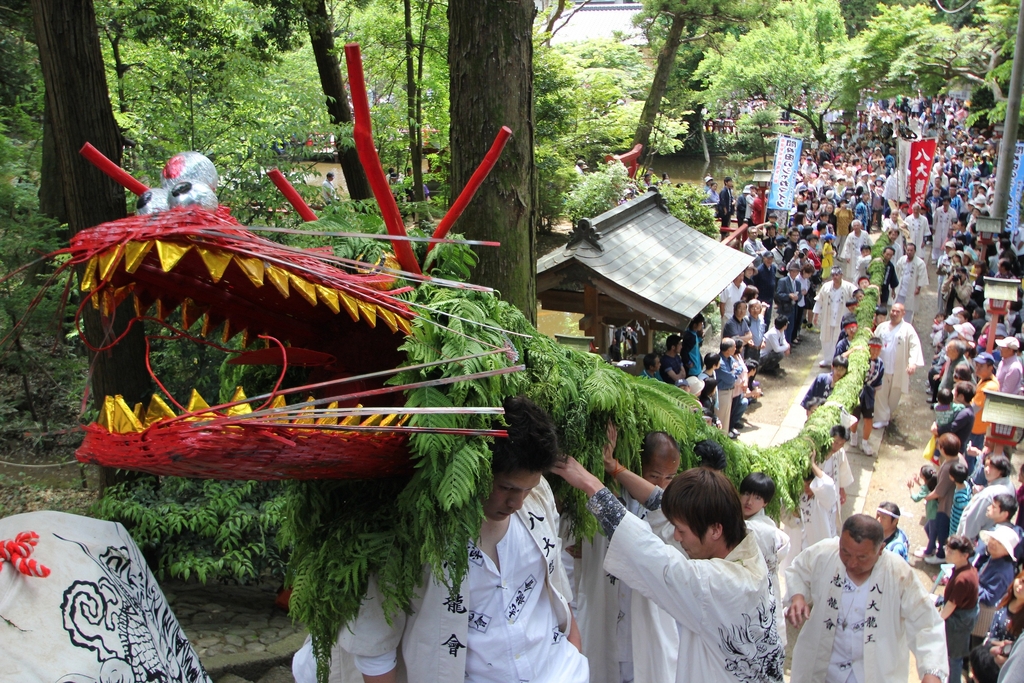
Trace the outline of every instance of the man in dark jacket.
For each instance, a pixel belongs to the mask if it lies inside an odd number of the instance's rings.
[[[721,221],[721,227],[727,229],[731,227],[732,216],[734,211],[733,181],[732,177],[727,176],[724,180],[724,186],[719,195],[719,201],[717,214]]]
[[[775,254],[769,250],[762,255],[762,263],[752,279],[754,285],[758,290],[758,298],[766,304],[764,315],[765,328],[768,329],[771,323],[773,306],[776,290],[778,273],[778,269],[775,263]]]
[[[895,251],[891,246],[887,246],[883,252],[882,261],[885,269],[880,289],[879,298],[880,305],[887,305],[891,291],[896,291],[899,286],[899,280],[895,270],[895,266],[892,261]]]
[[[800,264],[792,260],[787,267],[788,275],[779,281],[775,291],[775,302],[777,306],[777,315],[787,317],[790,321],[790,325],[786,329],[787,340],[792,344],[795,333],[793,328],[797,326],[794,316],[797,309],[796,305],[801,296],[801,286],[797,280],[800,270]]]

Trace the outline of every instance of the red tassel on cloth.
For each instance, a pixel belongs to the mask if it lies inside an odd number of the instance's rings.
[[[44,578],[50,574],[50,569],[29,557],[38,542],[39,534],[29,531],[19,533],[13,540],[0,541],[0,570],[2,570],[4,562],[9,562],[21,573],[28,576]]]

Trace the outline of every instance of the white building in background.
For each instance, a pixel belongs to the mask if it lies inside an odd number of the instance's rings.
[[[642,9],[641,0],[591,0],[588,4],[576,10],[566,10],[564,15],[569,17],[567,24],[565,17],[559,19],[552,44],[572,43],[601,38],[614,38],[618,35],[624,35],[628,44],[645,43],[641,33],[633,24],[633,19]],[[554,4],[557,0],[534,0],[539,12]],[[577,7],[582,3],[578,0],[574,3]]]

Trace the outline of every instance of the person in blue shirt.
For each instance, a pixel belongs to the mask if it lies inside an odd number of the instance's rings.
[[[865,201],[863,193],[857,198],[857,202],[854,211],[856,219],[861,221],[862,225],[866,226],[870,225],[870,220],[871,214],[869,206]]]
[[[640,376],[645,378],[663,381],[660,372],[660,357],[654,353],[649,353],[644,356],[643,361],[644,369]]]
[[[885,549],[893,552],[909,563],[909,540],[907,536],[898,526],[901,515],[899,507],[894,503],[886,501],[879,504],[876,510],[875,518],[883,527]]]
[[[800,403],[810,415],[813,399],[827,399],[835,385],[847,373],[848,367],[848,360],[841,356],[836,356],[832,361],[832,367],[831,372],[818,374]]]
[[[1014,553],[1020,538],[1014,528],[1007,525],[1000,524],[990,531],[984,530],[980,532],[981,539],[986,545],[986,552],[975,561],[975,565],[978,569],[979,595],[979,604],[983,607],[996,607],[1006,594],[1014,578]],[[979,620],[978,628],[986,631],[991,628],[991,622],[982,624]]]
[[[680,353],[685,372],[684,377],[699,376],[703,370],[701,350],[705,326],[705,318],[699,313],[691,319],[687,329],[682,336],[682,345]]]

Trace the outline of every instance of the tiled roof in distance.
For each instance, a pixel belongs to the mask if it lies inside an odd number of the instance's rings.
[[[538,275],[556,268],[567,261],[573,260],[607,279],[639,296],[687,318],[695,316],[724,289],[726,285],[752,261],[752,257],[702,234],[668,213],[658,192],[648,192],[640,197],[604,213],[589,222],[596,236],[586,239],[578,228],[566,246],[540,258],[537,264]]]

